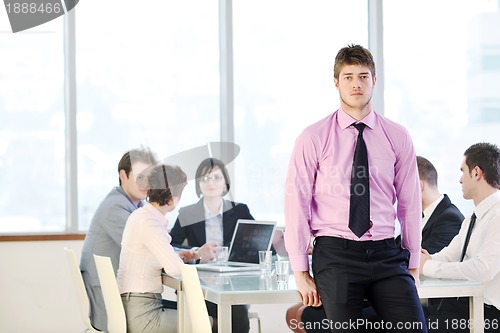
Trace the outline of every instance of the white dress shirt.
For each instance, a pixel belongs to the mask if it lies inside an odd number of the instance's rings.
[[[126,224],[123,235],[119,269],[117,275],[117,280],[120,293],[131,292],[135,292],[142,293],[146,292],[155,293],[162,293],[163,287],[161,273],[162,267],[166,273],[173,276],[180,275],[180,269],[182,261],[171,245],[171,238],[168,232],[168,221],[164,215],[150,203],[146,203],[143,207],[136,210],[129,217]]]
[[[467,249],[464,261],[460,262],[460,258],[470,221],[470,217],[465,220],[457,236],[455,236],[449,245],[439,252],[431,256],[432,260],[428,260],[423,267],[423,274],[429,276],[439,278],[464,279],[482,282],[484,285],[484,303],[492,305],[500,310],[500,190],[485,199],[475,207],[475,212],[477,219]]]
[[[223,226],[222,221],[223,205],[221,200],[221,205],[217,214],[212,213],[204,202],[205,218],[206,243],[215,242],[220,245],[223,245]]]
[[[441,195],[433,202],[423,211],[422,228],[423,228],[436,208],[443,199],[445,195]]]

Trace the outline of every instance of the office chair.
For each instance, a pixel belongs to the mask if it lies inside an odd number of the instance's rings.
[[[195,313],[195,319],[191,317],[192,327],[192,331],[198,333],[212,333],[211,323],[202,290],[197,270],[195,265],[182,264],[181,268],[182,284],[185,295],[185,303],[191,316]]]
[[[249,320],[254,319],[258,320],[257,321],[258,327],[258,332],[261,333],[261,321],[259,316],[257,312],[250,312],[249,310],[248,315]]]
[[[90,316],[90,304],[88,296],[81,273],[78,261],[75,252],[71,249],[65,247],[64,250],[67,258],[72,280],[73,280],[74,289],[78,300],[81,318],[85,326],[84,332],[103,332],[96,329],[91,325]]]
[[[110,257],[99,256],[94,254],[94,257],[105,305],[108,318],[108,333],[126,333],[126,318],[114,271]]]

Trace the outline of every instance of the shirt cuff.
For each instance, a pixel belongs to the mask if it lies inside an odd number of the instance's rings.
[[[309,257],[307,254],[303,255],[298,254],[300,255],[289,255],[289,258],[291,266],[292,271],[296,272],[301,271],[309,271]]]
[[[436,274],[436,273],[439,268],[440,262],[431,259],[426,261],[422,269],[424,271],[420,273],[430,277],[437,277]]]
[[[414,252],[410,252],[409,266],[407,267],[410,269],[418,269],[420,264],[420,249],[417,250],[419,251]]]

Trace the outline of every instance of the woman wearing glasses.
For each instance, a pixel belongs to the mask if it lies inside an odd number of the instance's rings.
[[[212,158],[207,158],[201,162],[197,169],[195,183],[197,196],[201,198],[196,204],[180,208],[178,217],[170,233],[173,246],[181,246],[186,239],[188,247],[199,247],[208,242],[215,242],[222,246],[229,246],[238,219],[254,219],[246,204],[238,203],[223,198],[228,192],[230,188],[230,179],[226,167],[222,161]],[[248,305],[234,305],[232,309],[232,332],[249,332]],[[210,316],[217,317],[217,308],[215,304],[207,302],[207,306]]]

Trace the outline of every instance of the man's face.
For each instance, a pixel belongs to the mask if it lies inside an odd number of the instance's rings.
[[[133,202],[137,204],[140,200],[144,200],[147,196],[147,191],[146,182],[139,182],[141,183],[140,187],[137,183],[137,177],[143,171],[151,165],[143,162],[136,162],[132,164],[132,169],[128,176],[126,174],[124,170],[120,171],[121,186],[125,192]]]
[[[341,102],[345,105],[344,108],[356,109],[361,110],[368,105],[371,100],[374,86],[375,86],[376,78],[372,76],[370,69],[366,66],[354,65],[345,65],[339,73],[339,79],[334,79],[336,87],[339,91]]]
[[[459,181],[462,185],[462,190],[464,199],[471,199],[473,198],[474,190],[474,177],[475,179],[474,172],[476,171],[472,170],[472,175],[465,161],[466,161],[466,158],[464,157],[460,170],[461,170],[462,174]]]

